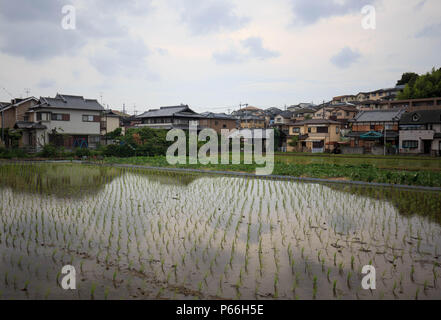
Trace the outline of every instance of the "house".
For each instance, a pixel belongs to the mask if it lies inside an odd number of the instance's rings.
[[[29,97],[24,99],[20,98],[12,99],[10,103],[0,103],[0,127],[2,128],[13,129],[17,121],[28,121],[29,116],[27,112],[31,107],[37,105],[39,100],[34,97]],[[9,139],[5,139],[4,144],[7,146],[9,146],[11,142]],[[18,146],[22,146],[24,143],[21,138]]]
[[[436,110],[421,110],[410,112],[403,114],[399,123],[399,152],[402,154],[427,154],[441,156],[441,109]]]
[[[204,117],[190,109],[188,105],[182,105],[182,104],[178,106],[172,106],[162,107],[159,109],[152,109],[140,115],[136,116],[137,119],[141,121],[141,123],[136,125],[136,127],[147,127],[157,129],[168,129],[166,130],[175,129],[187,129],[188,131],[190,125],[197,125],[199,130],[200,120]]]
[[[38,151],[45,145],[49,143],[68,148],[83,147],[96,148],[100,142],[100,132],[101,114],[104,110],[97,100],[89,99],[85,99],[81,96],[58,94],[53,98],[47,97],[41,97],[37,100],[34,96],[20,101],[16,101],[3,110],[4,116],[5,127],[13,128],[22,135],[18,146],[28,149],[30,151]]]
[[[420,110],[434,110],[441,109],[441,97],[434,98],[414,99],[405,100],[385,101],[380,102],[382,110],[383,109],[406,108],[408,112],[412,112]]]
[[[317,110],[313,115],[312,119],[329,119],[339,121],[345,124],[348,120],[353,119],[358,112],[358,109],[352,104],[345,103],[341,103],[337,105],[332,105],[324,106]]]
[[[396,153],[399,140],[399,122],[402,115],[405,111],[405,109],[394,109],[390,110],[378,110],[362,111],[356,115],[354,119],[348,121],[352,124],[352,131],[346,136],[350,138],[350,149],[347,149],[343,152],[352,153],[364,153],[383,154],[386,146],[389,153]]]
[[[40,97],[39,102],[37,105],[29,109],[29,121],[46,127],[41,135],[37,132],[35,136],[32,129],[26,132],[33,138],[31,147],[38,149],[43,145],[49,143],[70,149],[75,148],[95,148],[101,143],[101,118],[104,108],[96,99],[86,99],[82,96],[58,94],[53,98],[49,97]]]
[[[237,119],[230,115],[223,113],[218,113],[206,112],[201,114],[202,118],[200,120],[200,126],[213,129],[220,135],[222,129],[232,130],[238,128]]]
[[[333,151],[338,143],[340,142],[340,137],[341,123],[337,121],[326,119],[311,119],[309,120],[301,121],[293,123],[289,126],[289,134],[286,141],[287,147],[287,151],[290,152],[294,151],[320,153],[327,151]]]
[[[293,116],[292,116],[295,121],[303,121],[308,119],[312,119],[313,116],[316,111],[316,109],[312,108],[304,108],[293,112]]]
[[[121,126],[121,115],[115,111],[108,109],[103,112],[101,119],[101,127],[100,125],[102,139],[101,140],[107,144],[108,142],[107,134],[108,134],[114,131],[119,128],[122,128],[122,134],[123,132],[124,127]]]
[[[345,103],[349,103],[357,100],[355,95],[344,95],[342,96],[334,97],[332,101],[331,100],[331,104],[335,105],[336,104]]]
[[[265,117],[258,116],[252,115],[241,115],[243,116],[238,116],[236,117],[239,123],[239,127],[242,129],[261,129],[265,128],[265,124],[266,122]]]
[[[398,86],[391,88],[386,88],[373,91],[369,92],[361,92],[356,95],[354,100],[351,101],[356,101],[363,102],[369,100],[377,101],[380,100],[392,100],[403,90],[405,86],[399,85]]]
[[[293,114],[293,112],[289,111],[284,111],[282,112],[281,112],[277,115],[274,118],[274,125],[285,125],[289,124],[292,120]]]

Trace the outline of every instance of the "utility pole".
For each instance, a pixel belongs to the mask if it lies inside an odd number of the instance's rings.
[[[386,156],[386,124],[384,124],[384,156]]]
[[[134,107],[134,114],[136,117],[137,114],[136,105],[135,103],[133,109]]]
[[[28,88],[26,88],[24,89],[26,94],[26,98],[29,97],[30,91],[30,89]]]
[[[4,139],[4,113],[3,108],[4,108],[3,104],[0,103],[1,113],[1,138],[2,142],[6,145]]]

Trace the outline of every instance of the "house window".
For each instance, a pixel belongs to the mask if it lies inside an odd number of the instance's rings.
[[[338,127],[336,127],[336,134],[339,134],[340,130],[340,128]]]
[[[310,132],[312,131],[310,127],[308,127],[308,133],[312,133]]]
[[[225,124],[223,124],[223,128],[227,128],[227,125]]]
[[[418,148],[418,141],[416,140],[404,140],[402,143],[402,147],[405,148],[414,149]]]
[[[51,116],[51,120],[54,121],[70,121],[70,114],[52,114]]]
[[[89,136],[88,141],[89,139],[89,143],[100,143],[100,136]]]
[[[328,127],[317,127],[317,133],[328,133],[329,131],[328,132]]]
[[[39,112],[38,114],[37,112],[37,121],[50,121],[50,114],[48,113],[43,112]]]
[[[293,128],[293,133],[300,133],[300,128],[296,127],[297,128]]]
[[[83,115],[82,117],[82,121],[85,122],[100,122],[100,116],[88,115]]]

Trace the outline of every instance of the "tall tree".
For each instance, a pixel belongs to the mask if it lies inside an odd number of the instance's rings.
[[[437,70],[434,67],[431,72],[424,75],[419,76],[413,83],[409,82],[404,89],[398,96],[398,99],[415,99],[426,98],[441,97],[441,68]]]

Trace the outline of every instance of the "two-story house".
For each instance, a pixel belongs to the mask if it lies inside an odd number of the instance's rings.
[[[400,128],[399,147],[400,154],[427,154],[441,156],[441,109],[438,110],[420,110],[403,114],[399,123]]]
[[[289,126],[289,134],[286,143],[288,152],[295,151],[306,152],[321,153],[334,150],[340,139],[341,122],[327,119],[311,119],[294,123]],[[296,145],[292,145],[294,140]]]
[[[390,110],[378,110],[362,111],[355,116],[355,118],[349,121],[352,125],[352,131],[347,136],[351,139],[350,143],[350,147],[354,149],[354,153],[364,153],[383,154],[386,146],[389,146],[389,152],[396,152],[399,139],[399,122],[401,117],[404,113],[406,109],[392,109]],[[359,149],[359,151],[355,151],[355,149]]]
[[[28,121],[32,123],[37,123],[47,128],[40,132],[36,132],[35,137],[32,131],[27,133],[32,137],[31,141],[33,146],[37,148],[49,143],[69,149],[78,148],[95,148],[100,144],[101,122],[102,114],[104,110],[103,106],[95,99],[86,99],[82,96],[58,94],[53,98],[49,97],[41,97],[38,104],[28,110]]]
[[[201,129],[200,125],[200,121],[203,117],[201,115],[190,109],[188,105],[181,105],[179,106],[174,106],[162,107],[159,109],[152,109],[136,117],[137,119],[141,120],[141,123],[136,125],[138,127],[147,127],[155,129],[168,129],[166,130],[175,129],[187,129],[188,131],[190,125],[194,125],[198,126],[198,129]]]

